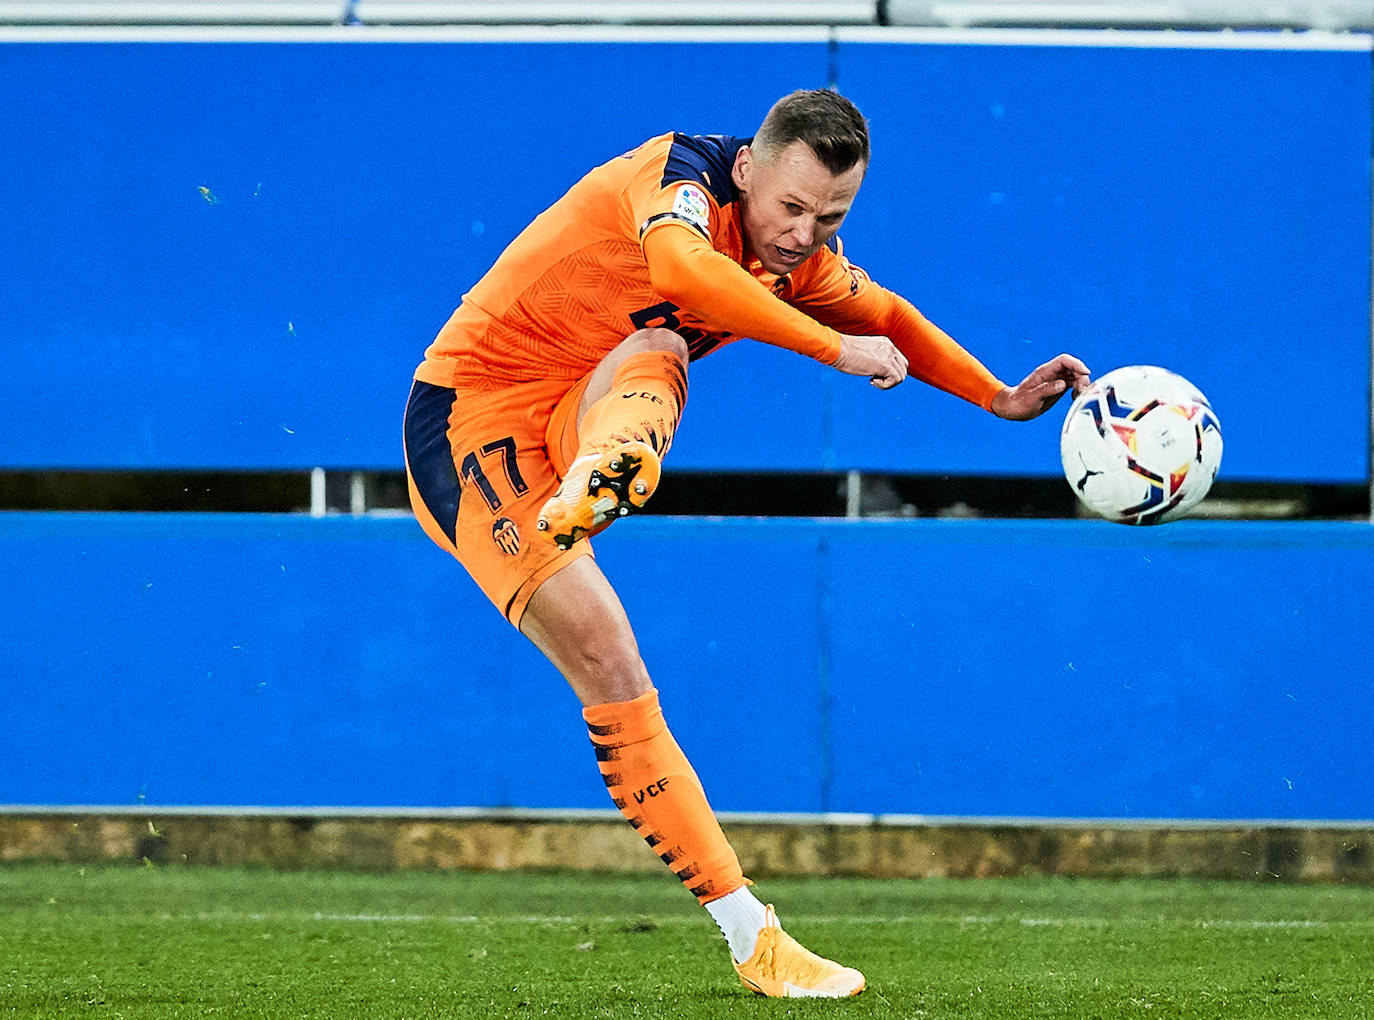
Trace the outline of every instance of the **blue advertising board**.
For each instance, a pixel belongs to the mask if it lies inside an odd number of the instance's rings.
[[[595,540],[599,562],[620,591],[671,725],[719,810],[1093,818],[1374,819],[1374,679],[1369,577],[1374,577],[1374,528],[1356,523],[1183,522],[1149,530],[1073,521],[852,521],[631,518]],[[408,518],[211,514],[0,514],[0,673],[6,748],[0,759],[0,804],[608,808],[576,699],[556,673]],[[741,783],[766,760],[770,781]]]
[[[1010,382],[1064,349],[1082,355],[1098,373],[1128,363],[1160,363],[1188,377],[1212,398],[1228,435],[1225,478],[1353,483],[1369,478],[1370,84],[1368,49],[1123,46],[952,45],[839,36],[835,41],[0,43],[0,308],[0,468],[400,468],[399,421],[411,371],[449,311],[522,226],[590,167],[661,131],[749,133],[777,95],[835,81],[869,116],[876,158],[843,235],[854,260],[913,301]],[[958,474],[1055,474],[1058,415],[1012,427],[917,384],[884,394],[798,357],[749,341],[697,363],[687,415],[669,467],[703,470],[859,470]],[[731,438],[748,429],[758,462],[740,465]]]

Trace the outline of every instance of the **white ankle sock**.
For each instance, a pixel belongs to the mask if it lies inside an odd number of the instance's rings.
[[[734,961],[740,964],[753,955],[759,931],[767,924],[767,907],[757,899],[748,887],[744,886],[722,897],[707,902],[705,906],[725,937]]]

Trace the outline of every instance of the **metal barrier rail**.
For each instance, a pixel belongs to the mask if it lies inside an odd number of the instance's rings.
[[[278,25],[769,25],[1072,28],[1279,29],[1372,32],[1374,13],[1366,0],[1312,0],[1258,5],[1240,0],[1177,0],[1173,2],[1102,3],[1097,0],[1060,0],[1051,4],[1013,0],[735,0],[499,0],[490,3],[460,0],[197,0],[0,0],[0,26]]]

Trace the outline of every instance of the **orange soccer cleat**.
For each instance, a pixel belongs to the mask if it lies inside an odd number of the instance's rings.
[[[544,505],[538,519],[538,529],[563,549],[568,549],[578,540],[597,534],[616,520],[642,507],[652,495],[661,479],[660,458],[647,443],[634,441],[606,450],[583,455],[574,460],[557,492]]]
[[[773,908],[771,904],[767,908],[767,924],[760,930],[753,955],[745,962],[733,964],[743,984],[759,994],[771,997],[818,997],[841,998],[859,994],[865,987],[865,976],[855,969],[842,966],[811,952],[800,945],[780,927]]]

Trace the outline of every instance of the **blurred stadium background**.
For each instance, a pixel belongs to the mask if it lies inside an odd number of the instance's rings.
[[[0,2],[0,350],[0,672],[6,745],[0,768],[0,858],[115,859],[358,867],[658,866],[608,806],[570,694],[421,533],[405,511],[399,423],[411,370],[458,298],[526,222],[592,165],[660,131],[749,133],[771,100],[794,88],[834,84],[872,120],[876,160],[844,235],[848,252],[1010,379],[1065,349],[1102,371],[1128,363],[1161,363],[1197,383],[1216,404],[1228,442],[1221,476],[1199,519],[1144,532],[1081,519],[1057,466],[1058,413],[1012,427],[913,384],[886,396],[793,356],[744,342],[698,363],[684,426],[653,512],[598,538],[598,555],[622,593],[677,731],[752,870],[780,873],[1197,875],[1374,880],[1374,531],[1371,527],[1371,4],[1331,3],[697,2],[147,2]],[[769,784],[744,783],[763,745],[772,748]],[[725,457],[742,431],[757,437],[751,464]]]

